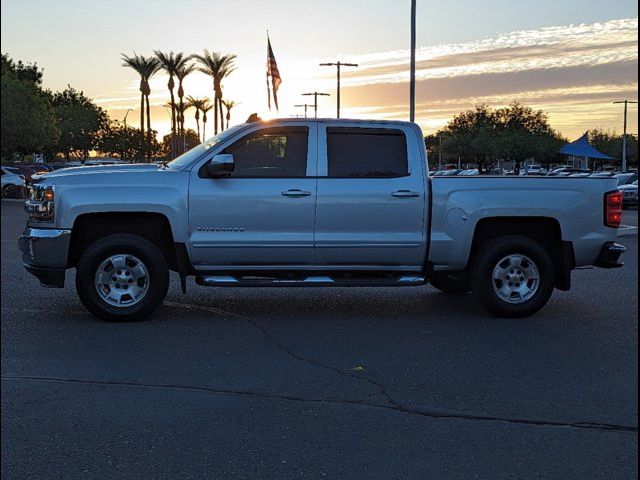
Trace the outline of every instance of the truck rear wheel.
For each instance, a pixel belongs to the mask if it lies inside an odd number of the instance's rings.
[[[526,237],[518,236],[507,236],[490,240],[483,245],[473,261],[471,277],[471,285],[474,298],[490,312],[497,316],[509,318],[520,318],[529,316],[540,310],[548,301],[554,289],[554,267],[548,252],[536,242]]]
[[[446,272],[436,272],[429,278],[429,282],[432,286],[446,294],[465,294],[471,290],[468,275],[464,274],[454,274]]]
[[[76,290],[82,302],[89,311],[101,319],[120,322],[141,320],[151,314],[164,299],[168,290],[169,278],[169,271],[167,263],[162,253],[153,243],[139,236],[128,234],[117,234],[104,237],[88,247],[81,257],[76,268]]]

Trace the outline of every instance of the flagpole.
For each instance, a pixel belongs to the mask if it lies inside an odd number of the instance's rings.
[[[267,62],[266,77],[268,108],[270,112],[271,109],[271,94],[269,82],[269,69],[268,65],[269,59],[269,32],[267,28],[266,32],[267,40]]]

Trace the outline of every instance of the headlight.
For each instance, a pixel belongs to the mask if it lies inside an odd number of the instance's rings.
[[[55,192],[53,186],[41,186],[37,184],[29,188],[29,198],[25,203],[25,209],[29,215],[29,220],[41,222],[49,222],[54,220]]]

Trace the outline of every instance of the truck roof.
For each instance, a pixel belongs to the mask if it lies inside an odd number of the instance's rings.
[[[415,127],[419,126],[414,122],[399,120],[381,120],[371,119],[329,118],[280,117],[281,118],[269,119],[261,119],[254,123],[272,124],[275,123],[296,121],[305,122],[317,122],[337,124],[348,123],[352,124],[357,123],[383,125],[406,125]]]

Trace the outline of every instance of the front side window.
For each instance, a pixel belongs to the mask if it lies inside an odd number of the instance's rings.
[[[396,129],[328,127],[327,135],[328,177],[370,178],[385,178],[402,177],[409,175],[406,140],[404,132]]]
[[[233,155],[235,167],[230,177],[302,177],[306,176],[307,163],[308,127],[281,127],[261,130],[248,135],[225,149],[224,153]]]

